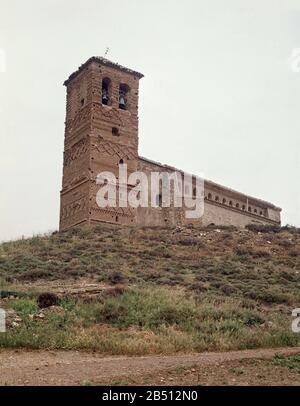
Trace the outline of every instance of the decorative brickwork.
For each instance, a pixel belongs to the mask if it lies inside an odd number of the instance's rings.
[[[150,175],[151,171],[160,171],[174,172],[174,168],[138,156],[138,107],[139,81],[144,75],[100,57],[92,57],[70,76],[65,83],[67,90],[64,164],[61,197],[60,230],[64,230],[77,224],[103,222],[126,224],[173,225],[190,223],[224,225],[232,225],[243,227],[250,223],[271,224],[280,224],[280,215],[281,209],[267,202],[253,198],[209,181],[205,181],[205,194],[204,215],[199,219],[194,220],[186,219],[183,208],[166,207],[148,208],[114,207],[100,208],[95,201],[99,187],[96,183],[96,177],[100,172],[108,171],[118,176],[119,163],[127,163],[129,174],[138,170]],[[134,185],[127,185],[129,190]],[[116,188],[120,190],[117,182]]]

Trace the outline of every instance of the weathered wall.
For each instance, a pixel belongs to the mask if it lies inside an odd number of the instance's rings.
[[[175,208],[171,199],[171,207],[152,207],[149,200],[149,208],[140,208],[122,207],[117,203],[116,207],[99,208],[96,202],[96,195],[101,186],[96,184],[96,177],[101,172],[108,171],[116,175],[117,191],[119,191],[119,163],[127,163],[128,175],[137,170],[145,172],[149,180],[151,171],[163,171],[174,172],[174,168],[154,162],[138,156],[138,110],[139,80],[143,75],[101,58],[92,58],[71,75],[65,83],[67,89],[63,178],[61,196],[60,230],[82,223],[106,222],[126,224],[165,225],[187,224],[188,223],[244,226],[252,222],[280,224],[280,209],[269,203],[242,194],[209,181],[205,181],[205,201],[203,218],[192,220],[185,217],[187,207]],[[127,110],[121,110],[119,104],[119,87],[124,84],[128,87]],[[109,101],[106,106],[102,99],[102,80],[109,80]],[[128,191],[136,185],[127,184]],[[194,191],[195,177],[190,186]]]
[[[96,202],[96,194],[99,188],[96,184],[97,174],[104,171],[110,171],[118,178],[119,162],[127,163],[129,174],[137,170],[138,154],[138,100],[139,74],[113,67],[93,60],[81,68],[76,75],[66,82],[67,89],[65,143],[63,178],[61,197],[60,229],[66,228],[77,223],[100,221],[117,222],[123,224],[135,224],[136,214],[134,209],[117,207],[99,208]],[[127,110],[119,109],[119,88],[121,84],[126,84],[129,88],[127,96]],[[102,79],[109,79],[109,105],[102,104]],[[78,196],[82,194],[84,184],[85,201],[84,210],[70,210],[69,208],[77,205]]]
[[[204,215],[201,223],[205,226],[213,224],[218,225],[233,225],[239,227],[244,227],[247,225],[252,223],[261,224],[269,223],[270,221],[267,219],[252,215],[246,212],[241,212],[237,210],[227,207],[222,206],[206,200],[204,208]]]
[[[204,181],[204,209],[203,216],[198,219],[188,219],[185,214],[187,209],[186,207],[178,208],[173,207],[167,208],[162,207],[154,208],[150,207],[137,209],[137,223],[149,225],[160,225],[167,224],[171,225],[182,224],[200,224],[206,226],[211,224],[220,225],[234,225],[238,227],[244,227],[248,224],[254,223],[261,224],[280,222],[280,211],[274,207],[268,207],[268,203],[260,200],[249,197],[227,188],[221,186],[209,181]],[[171,167],[140,158],[139,163],[139,170],[147,173],[148,183],[150,184],[151,171],[159,172],[166,171],[172,174],[174,171],[183,172]],[[173,188],[171,183],[171,196],[173,196]],[[192,187],[196,187],[194,178]]]

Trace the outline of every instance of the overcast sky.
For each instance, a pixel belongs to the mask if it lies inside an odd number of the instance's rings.
[[[273,203],[283,208],[282,222],[300,226],[300,158],[300,77],[295,60],[291,63],[290,57],[300,46],[300,0],[294,0],[113,0],[0,0],[0,241],[57,229],[59,220],[59,193],[61,186],[65,105],[65,90],[62,83],[77,67],[92,55],[103,55],[107,46],[110,50],[108,56],[111,60],[145,73],[140,90],[140,155],[198,174],[203,173],[206,178]]]

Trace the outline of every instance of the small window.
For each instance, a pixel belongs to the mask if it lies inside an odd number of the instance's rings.
[[[196,187],[194,187],[193,190],[193,196],[195,199],[196,195]]]
[[[111,80],[108,78],[104,78],[102,81],[102,104],[105,105],[110,105],[111,103]]]
[[[255,207],[254,212],[255,213],[257,213],[257,209]]]
[[[215,196],[215,201],[218,202],[219,200],[219,196]]]
[[[239,206],[239,203],[236,203],[236,208],[239,208],[240,204]]]
[[[112,130],[112,135],[115,136],[119,136],[120,134],[119,129],[117,127],[113,127]]]
[[[86,99],[82,98],[80,104],[81,102],[81,106],[82,108],[85,104],[85,100]]]
[[[120,159],[119,163],[120,165],[124,164],[124,160],[122,159]]]
[[[230,199],[229,204],[231,207],[233,204],[233,203]]]
[[[252,212],[252,209],[250,205],[248,208],[248,212]]]
[[[223,198],[222,203],[225,204],[226,204],[226,200],[227,199]]]
[[[119,91],[119,108],[123,110],[127,110],[128,106],[128,97],[129,89],[128,85],[124,84],[120,84]]]
[[[244,204],[242,207],[242,210],[245,210],[246,208]]]
[[[211,200],[212,198],[212,194],[210,192],[208,195],[208,199]]]
[[[162,194],[158,194],[157,196],[156,194],[156,205],[160,207],[162,207]]]
[[[262,216],[263,215],[263,211],[260,211],[260,215]]]

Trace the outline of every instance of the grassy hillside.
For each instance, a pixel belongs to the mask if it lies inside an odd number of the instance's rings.
[[[166,353],[293,345],[300,345],[299,335],[291,332],[291,310],[300,306],[300,230],[293,228],[261,227],[248,230],[180,227],[174,228],[143,227],[137,228],[121,227],[102,224],[94,227],[75,228],[66,232],[0,244],[0,277],[2,281],[2,298],[0,306],[14,310],[21,321],[0,336],[0,346],[23,346],[35,348],[63,348],[94,349],[103,353],[122,354]],[[59,308],[42,314],[37,304],[38,289],[51,292],[54,281],[65,288],[59,295]],[[68,294],[68,287],[75,282],[83,287],[91,283],[99,288],[97,295],[82,297]]]

